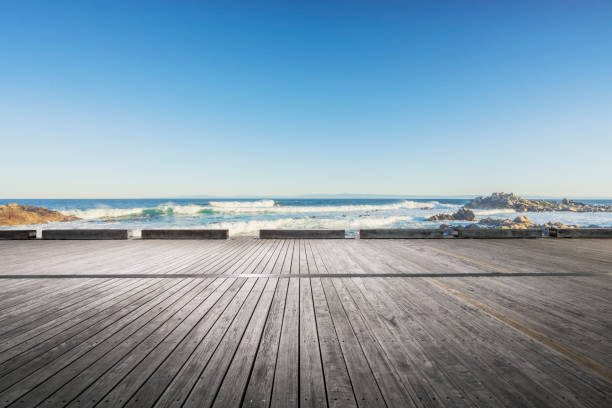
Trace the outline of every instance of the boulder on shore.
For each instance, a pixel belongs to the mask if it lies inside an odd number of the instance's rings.
[[[71,215],[67,216],[57,211],[48,209],[43,207],[39,207],[20,205],[16,203],[10,203],[5,205],[0,205],[0,226],[26,225],[43,224],[49,222],[61,222],[78,220],[79,218]]]
[[[496,219],[488,217],[480,220],[477,224],[487,227],[503,228],[504,229],[521,229],[534,228],[538,226],[527,217],[523,216],[518,216],[512,220],[510,219]]]
[[[428,221],[447,221],[445,220],[452,221],[476,221],[476,217],[474,212],[465,208],[461,208],[456,212],[452,214],[446,213],[437,214],[432,216],[428,218]]]
[[[550,222],[543,224],[536,224],[527,217],[523,216],[518,216],[513,219],[503,219],[485,218],[480,220],[477,224],[471,225],[475,227],[511,229],[519,229],[542,228],[576,228],[576,225],[569,225],[569,226],[559,222]]]
[[[578,202],[564,198],[561,202],[545,200],[529,200],[518,196],[512,193],[507,193],[502,192],[494,193],[487,197],[482,196],[470,200],[465,206],[465,208],[476,209],[513,209],[519,212],[536,212],[559,211],[584,212],[612,212],[612,205],[594,205]]]

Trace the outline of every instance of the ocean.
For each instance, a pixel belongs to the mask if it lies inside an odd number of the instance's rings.
[[[50,229],[55,228],[120,228],[136,230],[151,228],[218,228],[229,229],[231,235],[257,235],[259,229],[346,229],[348,235],[355,235],[360,228],[437,228],[442,222],[426,221],[429,216],[443,212],[454,212],[468,201],[467,199],[440,199],[422,198],[400,199],[279,199],[214,199],[0,199],[0,204],[15,202],[25,205],[45,207],[82,218],[78,221],[40,225],[9,227],[0,227],[5,229],[20,228]],[[512,210],[474,210],[478,219],[487,217],[500,218],[513,218],[518,215],[524,215],[537,223],[560,222],[582,226],[612,227],[612,213],[576,213],[570,212],[516,213]],[[612,200],[574,200],[594,204],[612,204]],[[446,224],[465,225],[471,223],[445,221]]]

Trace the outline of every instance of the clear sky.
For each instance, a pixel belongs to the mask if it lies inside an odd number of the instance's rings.
[[[157,197],[207,194],[224,196],[353,193],[429,195],[456,195],[511,191],[526,195],[563,196],[612,196],[612,2],[582,1],[474,1],[422,2],[378,1],[249,3],[192,1],[19,1],[0,1],[0,197]]]

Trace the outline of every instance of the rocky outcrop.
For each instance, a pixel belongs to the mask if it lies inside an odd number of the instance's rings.
[[[559,222],[551,222],[544,224],[536,224],[527,217],[523,216],[518,216],[513,219],[500,219],[488,218],[482,219],[476,224],[471,225],[474,227],[495,228],[510,229],[519,229],[542,228],[576,228],[576,225],[571,225],[569,226]]]
[[[535,228],[536,224],[532,222],[528,217],[520,216],[513,219],[501,219],[487,218],[481,219],[478,223],[479,226],[497,228],[507,228],[518,229]]]
[[[14,203],[10,203],[5,205],[0,205],[0,226],[25,225],[43,224],[49,222],[61,222],[78,220],[80,218],[65,215],[57,211],[46,209],[48,208],[21,205]]]
[[[555,201],[541,200],[530,200],[522,198],[512,193],[494,193],[490,196],[486,197],[481,196],[470,200],[465,206],[465,208],[476,209],[513,209],[519,212],[536,212],[559,211],[586,212],[612,212],[612,205],[594,205],[573,201],[566,198],[559,202]]]
[[[452,214],[447,213],[443,213],[432,216],[428,218],[428,221],[476,221],[476,217],[473,211],[465,209],[466,208],[461,208],[456,212]]]

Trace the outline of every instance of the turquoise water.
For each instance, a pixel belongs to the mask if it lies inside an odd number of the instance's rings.
[[[427,198],[405,199],[231,199],[1,199],[0,204],[15,202],[26,205],[41,206],[79,217],[79,221],[28,226],[34,228],[123,228],[137,230],[147,228],[228,228],[231,235],[256,235],[259,229],[272,228],[296,229],[307,228],[325,228],[346,229],[349,234],[355,234],[359,228],[407,228],[422,227],[437,228],[440,222],[425,221],[429,216],[443,212],[453,212],[469,200],[463,199],[433,199]],[[522,213],[538,224],[551,221],[584,226],[596,225],[602,227],[612,227],[612,213],[586,213],[555,212],[551,213]],[[517,214],[510,210],[475,210],[477,218],[514,218]],[[612,200],[578,200],[583,202],[612,204]],[[470,224],[464,222],[444,223],[449,224]]]

